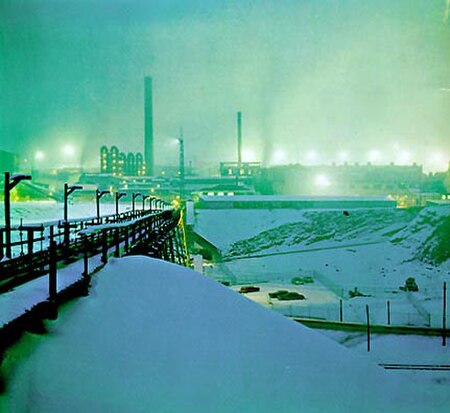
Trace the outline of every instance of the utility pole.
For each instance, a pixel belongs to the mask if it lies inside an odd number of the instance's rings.
[[[64,241],[66,245],[68,245],[70,240],[69,239],[70,226],[68,220],[68,199],[71,194],[76,190],[82,189],[83,187],[79,185],[73,185],[69,186],[66,182],[64,185]]]
[[[97,189],[96,190],[96,211],[98,221],[100,218],[100,200],[102,197],[103,196],[109,193],[109,191],[101,191]]]
[[[150,198],[150,196],[148,195],[143,195],[142,198],[142,210],[145,211],[145,203],[146,199]]]
[[[183,199],[184,195],[185,165],[184,141],[182,127],[181,129],[180,127],[180,136],[178,140],[180,146],[179,149],[179,169],[180,189],[180,200]]]
[[[443,284],[443,330],[442,345],[445,346],[446,346],[446,314],[447,308],[446,310],[447,305],[446,300],[447,302],[447,296],[446,298],[447,292],[447,284],[445,281]]]
[[[11,207],[10,192],[17,184],[23,180],[31,180],[31,175],[27,175],[19,174],[11,176],[9,172],[5,172],[4,183],[4,200],[5,222],[6,248],[6,257],[10,259],[12,255],[11,240]]]
[[[133,193],[132,196],[132,211],[134,214],[135,210],[135,200],[140,196],[142,195],[139,193]]]
[[[115,212],[118,217],[119,213],[119,201],[121,198],[126,196],[126,193],[120,192],[116,192],[115,195]]]

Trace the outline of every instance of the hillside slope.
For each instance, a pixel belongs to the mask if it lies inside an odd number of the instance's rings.
[[[56,322],[48,324],[51,333],[40,337],[29,336],[21,349],[27,353],[26,359],[19,349],[9,356],[9,363],[16,363],[6,394],[1,399],[3,411],[18,413],[136,412],[264,413],[277,411],[281,413],[316,412],[442,412],[442,406],[448,405],[450,396],[421,388],[384,371],[364,357],[354,355],[348,350],[317,333],[269,311],[221,285],[192,271],[162,261],[141,257],[131,257],[113,261],[99,273],[89,296],[79,300],[65,309]]]

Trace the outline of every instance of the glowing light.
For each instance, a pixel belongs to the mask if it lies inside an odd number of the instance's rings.
[[[70,144],[65,144],[61,149],[62,154],[68,157],[71,157],[75,155],[75,150],[74,146]]]
[[[328,176],[324,174],[320,174],[314,177],[314,183],[317,187],[321,188],[325,188],[331,186],[331,182]]]
[[[447,170],[449,157],[445,154],[441,152],[436,151],[431,153],[427,156],[426,164],[426,168],[427,170],[436,172],[437,171],[443,171]]]
[[[282,149],[278,149],[274,151],[272,159],[272,163],[275,164],[281,164],[286,163],[286,154]]]
[[[349,155],[347,151],[343,150],[339,152],[338,155],[339,160],[343,162],[347,161],[349,159]]]
[[[380,161],[382,156],[380,151],[376,149],[374,149],[370,151],[368,155],[368,160],[373,163],[378,162]]]
[[[317,161],[319,157],[317,152],[315,150],[311,150],[306,153],[306,158],[309,162],[313,162]]]
[[[45,157],[45,153],[43,151],[39,150],[35,152],[34,158],[36,161],[40,161],[44,159]]]
[[[410,152],[408,151],[402,151],[397,155],[396,159],[396,163],[400,164],[401,165],[405,165],[411,163],[412,156]]]
[[[256,156],[255,152],[251,149],[247,148],[244,148],[242,151],[242,158],[243,162],[255,162],[256,160]]]

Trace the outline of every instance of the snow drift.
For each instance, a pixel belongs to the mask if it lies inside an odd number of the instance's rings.
[[[391,241],[395,244],[399,244],[411,250],[412,254],[411,258],[437,265],[441,264],[450,258],[450,207],[441,206],[443,207],[430,207],[423,209],[417,217],[403,230],[396,235]]]
[[[439,412],[447,401],[428,394],[420,394],[419,389],[402,380],[392,377],[364,357],[354,355],[346,349],[317,333],[265,309],[221,285],[190,270],[165,262],[143,257],[130,257],[112,261],[96,277],[89,297],[78,300],[65,308],[56,322],[49,323],[49,334],[40,337],[30,336],[9,357],[9,364],[14,365],[3,404],[9,412],[149,412],[309,412]],[[21,347],[28,355],[21,358]]]

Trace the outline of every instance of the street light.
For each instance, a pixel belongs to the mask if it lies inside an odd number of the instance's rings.
[[[68,198],[75,190],[79,190],[84,188],[80,185],[73,185],[69,186],[66,182],[64,185],[64,221],[66,221],[67,223],[68,217]]]
[[[149,204],[150,210],[149,208],[150,212],[152,212],[152,205],[153,201],[157,199],[156,197],[150,196]]]
[[[137,198],[143,194],[139,193],[133,193],[132,196],[132,211],[134,214],[135,210],[135,202],[136,198]]]
[[[142,198],[142,209],[144,212],[145,208],[145,200],[151,197],[149,196],[151,195],[143,195]]]
[[[97,189],[96,190],[96,205],[97,219],[100,219],[100,201],[101,197],[107,194],[109,194],[109,191],[101,191]]]
[[[118,217],[119,213],[119,201],[121,198],[126,196],[126,193],[120,192],[116,192],[115,195],[115,212]]]
[[[68,198],[75,190],[79,190],[83,188],[82,186],[78,185],[73,185],[69,186],[66,182],[64,185],[64,242],[67,246],[69,243],[69,235],[70,227],[68,221]]]
[[[4,185],[4,200],[5,222],[6,246],[6,254],[7,258],[11,258],[12,255],[11,250],[11,213],[10,196],[10,192],[20,181],[25,180],[31,180],[31,175],[16,174],[11,176],[9,172],[5,172]]]

